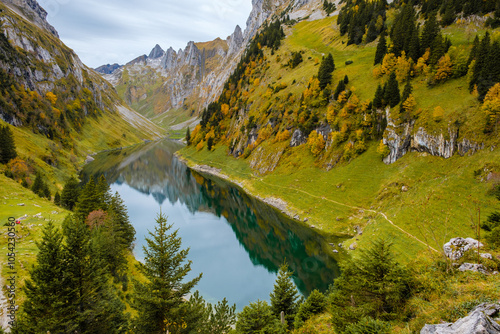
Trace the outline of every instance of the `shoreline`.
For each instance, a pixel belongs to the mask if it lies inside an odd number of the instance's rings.
[[[304,224],[310,228],[324,232],[322,229],[318,229],[315,225],[308,223],[310,219],[306,218],[302,221],[296,212],[295,214],[292,208],[290,208],[290,204],[278,197],[271,196],[267,197],[262,197],[251,192],[248,188],[244,186],[243,182],[235,180],[228,175],[223,173],[222,169],[203,164],[198,164],[182,155],[177,151],[174,155],[182,162],[186,164],[189,168],[194,170],[199,173],[206,174],[217,177],[239,187],[247,194],[261,201],[279,211],[291,219],[298,223]]]

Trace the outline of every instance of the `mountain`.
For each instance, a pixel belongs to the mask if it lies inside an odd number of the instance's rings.
[[[130,145],[141,141],[160,137],[162,131],[148,120],[129,108],[123,100],[119,98],[112,86],[93,70],[84,65],[76,54],[59,40],[57,32],[46,20],[47,13],[33,0],[26,1],[5,1],[0,4],[0,20],[1,24],[0,43],[0,119],[12,126],[19,157],[31,172],[40,169],[49,174],[54,181],[61,182],[70,174],[74,173],[89,154],[101,150]]]
[[[95,69],[95,71],[104,74],[110,74],[114,72],[116,70],[122,67],[123,66],[116,63],[113,64],[109,64],[103,65]]]
[[[305,16],[311,11],[316,14],[321,5],[320,1],[297,0],[289,3],[287,1],[253,0],[253,8],[250,14],[244,32],[238,25],[230,36],[225,39],[218,38],[213,41],[201,43],[189,42],[185,48],[176,51],[170,47],[165,51],[157,44],[148,55],[143,55],[133,60],[109,74],[106,67],[97,69],[108,81],[114,85],[120,96],[136,110],[160,126],[174,130],[182,130],[189,125],[194,126],[198,123],[197,117],[201,111],[218,98],[227,79],[234,69],[250,41],[257,32],[260,26],[270,17],[287,7],[290,12],[297,17],[301,15]]]

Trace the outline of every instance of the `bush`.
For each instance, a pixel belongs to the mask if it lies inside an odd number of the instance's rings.
[[[255,333],[264,334],[271,334],[286,333],[286,331],[272,313],[271,307],[264,301],[259,301],[251,303],[247,306],[245,306],[242,312],[238,314],[238,319],[236,325],[236,333],[249,334]]]
[[[357,323],[349,325],[346,329],[344,333],[347,334],[390,334],[391,325],[389,323],[371,318],[367,317],[362,319]]]
[[[298,311],[296,315],[294,324],[295,328],[301,328],[305,321],[306,321],[314,315],[324,312],[326,307],[326,301],[325,297],[321,292],[317,290],[313,290],[305,302],[300,305]]]
[[[348,65],[353,64],[353,61],[351,60],[347,60],[349,61],[345,61],[345,65],[347,66]]]

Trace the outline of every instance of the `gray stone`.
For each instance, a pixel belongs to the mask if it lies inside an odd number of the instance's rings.
[[[357,247],[357,243],[355,242],[349,246],[350,251],[351,250],[355,250]]]
[[[483,258],[493,260],[493,256],[491,254],[487,253],[482,253],[479,255]]]
[[[300,129],[296,129],[293,133],[290,143],[291,148],[292,147],[295,147],[305,143],[306,139]]]
[[[490,304],[483,303],[478,306],[466,317],[458,320],[454,323],[448,323],[433,325],[425,325],[419,334],[495,334],[500,333],[500,325],[492,319],[499,316],[500,308],[500,303]]]
[[[88,155],[85,161],[85,164],[87,164],[95,160],[93,157],[89,156]]]
[[[339,251],[335,249],[334,248],[333,253],[339,253]]]
[[[486,268],[481,264],[464,263],[457,269],[460,271],[465,272],[463,271],[468,271],[479,272],[483,274],[487,274],[489,273]]]
[[[463,257],[466,252],[471,249],[478,249],[478,241],[474,239],[470,238],[466,238],[466,239],[458,237],[459,238],[453,238],[447,243],[442,247],[447,257],[454,261],[458,260]],[[479,243],[479,247],[483,247],[483,243]]]

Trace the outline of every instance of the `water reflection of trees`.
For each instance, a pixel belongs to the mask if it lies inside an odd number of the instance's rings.
[[[336,261],[328,255],[325,237],[307,227],[292,221],[274,209],[225,182],[219,179],[203,176],[187,168],[174,154],[181,146],[178,142],[162,141],[128,149],[101,154],[82,171],[82,179],[88,179],[90,175],[104,175],[110,183],[125,183],[142,193],[152,195],[157,202],[161,204],[166,200],[172,203],[180,202],[186,206],[190,212],[207,211],[219,216],[224,216],[231,226],[239,242],[246,249],[254,265],[262,265],[274,273],[285,260],[294,271],[295,281],[302,293],[307,294],[315,288],[325,290],[339,273]]]

